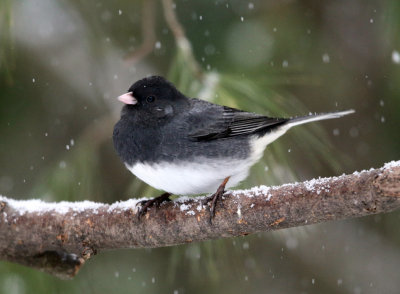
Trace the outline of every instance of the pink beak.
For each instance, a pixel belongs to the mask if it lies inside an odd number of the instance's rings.
[[[134,96],[133,98],[132,92],[127,92],[129,93],[126,93],[118,97],[118,100],[126,104],[133,105],[137,104],[138,101],[137,100]]]

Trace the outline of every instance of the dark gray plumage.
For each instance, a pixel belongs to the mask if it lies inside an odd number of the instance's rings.
[[[312,121],[340,117],[354,111],[348,111],[316,115],[292,119],[284,118],[272,118],[210,103],[202,100],[188,98],[181,93],[170,83],[161,77],[154,76],[140,80],[131,86],[127,94],[120,96],[120,100],[127,104],[123,108],[120,121],[115,125],[113,137],[115,149],[128,168],[141,179],[156,188],[175,194],[194,194],[214,192],[223,180],[230,176],[227,187],[235,186],[246,177],[251,166],[260,159],[266,146],[283,134],[292,126]]]

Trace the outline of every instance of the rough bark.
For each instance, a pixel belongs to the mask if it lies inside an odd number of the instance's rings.
[[[159,209],[151,208],[140,221],[137,217],[136,200],[115,203],[111,205],[91,202],[71,203],[46,203],[32,200],[18,201],[0,196],[0,259],[18,263],[39,269],[62,278],[72,278],[88,258],[102,250],[124,248],[159,247],[219,238],[245,235],[261,231],[267,231],[310,224],[387,212],[400,208],[400,161],[387,164],[381,168],[337,177],[327,178],[269,188],[264,186],[246,190],[226,192],[222,200],[217,203],[216,214],[211,225],[209,221],[209,205],[202,205],[203,198],[182,198],[163,204]]]

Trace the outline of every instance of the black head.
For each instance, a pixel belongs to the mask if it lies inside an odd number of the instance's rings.
[[[120,101],[126,104],[122,111],[122,115],[131,115],[146,120],[150,119],[151,120],[169,117],[178,112],[184,109],[184,108],[188,103],[188,99],[174,87],[174,85],[162,77],[158,76],[151,76],[135,82],[129,89],[127,93],[118,97]]]

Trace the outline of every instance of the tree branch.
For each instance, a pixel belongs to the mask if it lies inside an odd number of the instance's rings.
[[[160,247],[205,240],[244,235],[261,231],[267,231],[328,221],[387,212],[400,208],[400,161],[388,163],[382,168],[347,175],[273,187],[262,186],[246,190],[228,191],[217,205],[216,214],[212,224],[209,223],[209,207],[201,205],[204,197],[189,198],[183,197],[163,205],[158,209],[150,209],[139,222],[136,213],[136,199],[115,203],[111,205],[86,201],[73,203],[68,202],[48,203],[37,200],[14,200],[0,196],[0,259],[18,263],[39,269],[62,278],[72,278],[88,258],[100,251],[108,249],[129,248]]]

